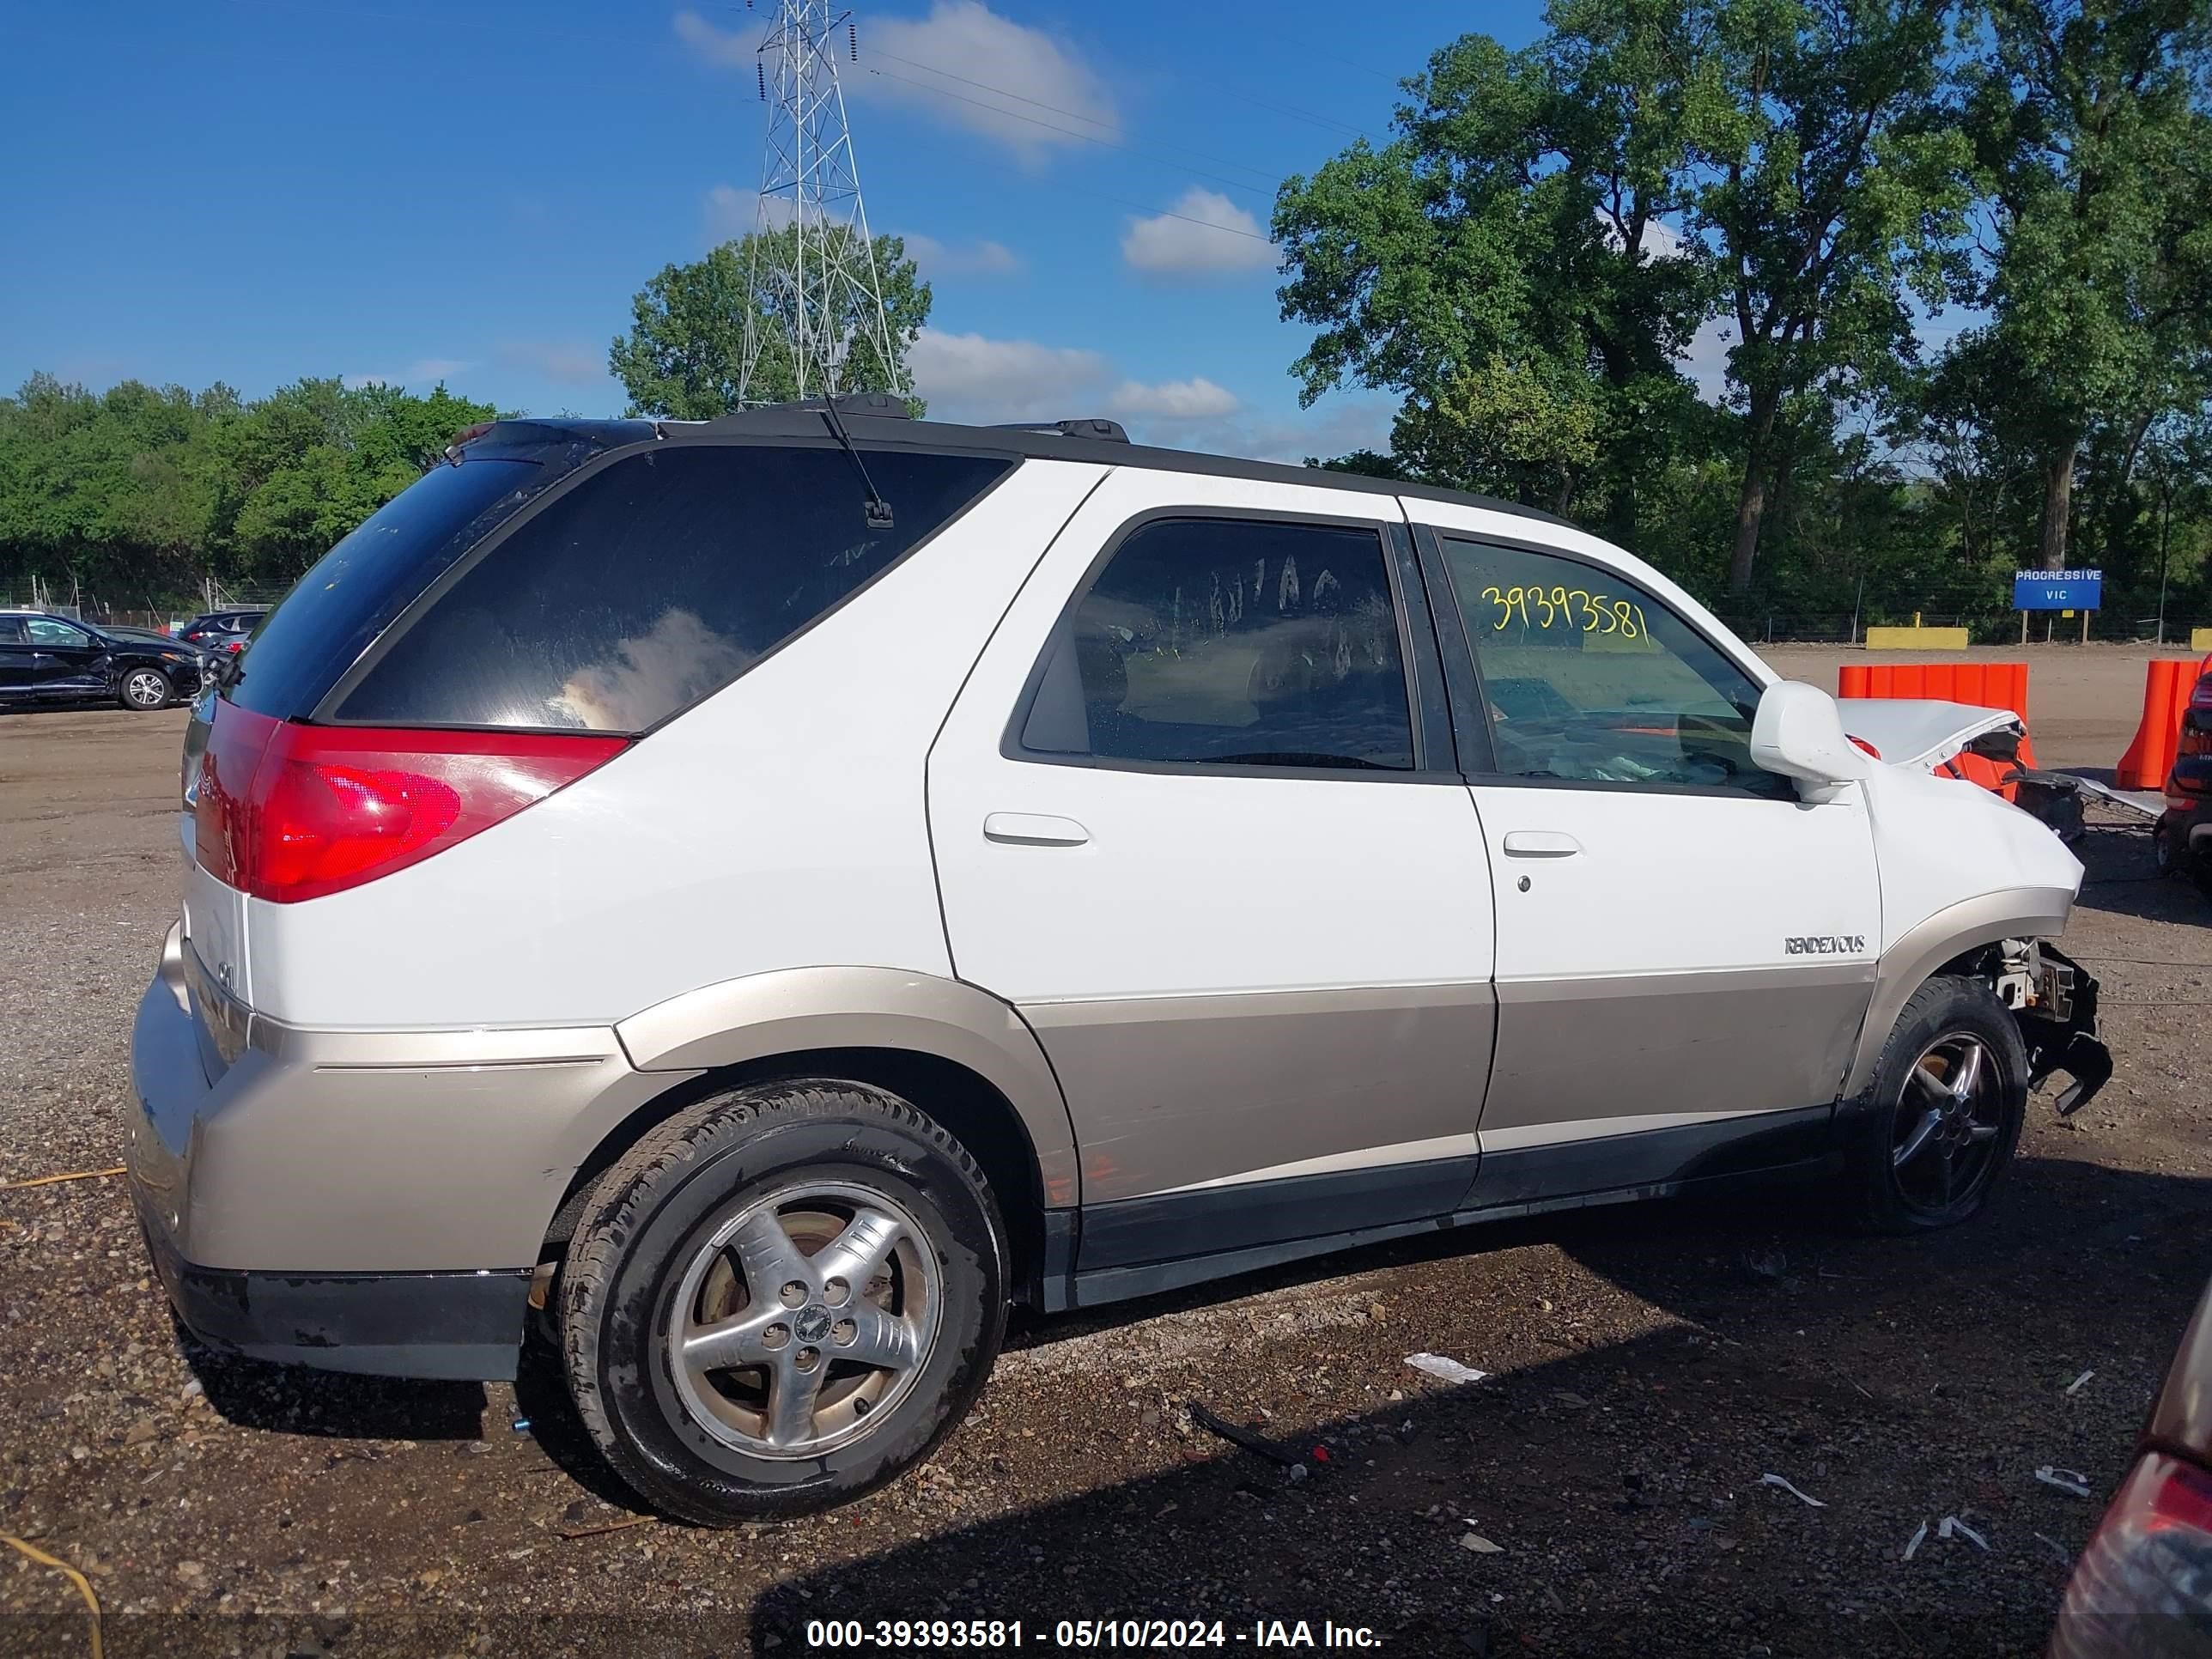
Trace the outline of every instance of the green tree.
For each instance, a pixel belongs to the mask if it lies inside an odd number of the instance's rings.
[[[753,319],[761,348],[749,397],[755,403],[787,401],[799,395],[786,307],[761,276],[777,258],[793,258],[799,237],[796,226],[721,244],[696,263],[666,265],[633,298],[633,327],[610,344],[609,370],[627,388],[631,413],[689,420],[710,418],[738,409],[748,315]],[[888,322],[892,357],[886,362],[860,325],[859,312],[833,320],[850,343],[837,390],[911,395],[913,382],[905,358],[930,313],[933,295],[896,235],[878,235],[872,245]],[[858,254],[836,230],[809,236],[808,258],[836,259]]]
[[[2165,413],[2200,404],[2212,380],[2212,139],[2203,102],[2212,62],[2212,15],[2202,0],[1986,0],[1990,49],[1967,73],[1967,118],[1993,247],[1967,295],[1990,311],[1987,338],[1966,345],[2005,369],[1997,407],[2008,433],[2035,453],[2042,486],[2036,553],[2045,568],[2066,564],[2077,460],[2099,423],[2117,422],[2136,434],[2122,447],[2131,465],[2142,434]]]
[[[495,415],[493,406],[454,397],[441,384],[425,398],[381,383],[349,388],[337,380],[308,378],[284,386],[245,412],[232,434],[230,452],[236,507],[223,544],[240,573],[278,579],[292,576],[434,464],[458,431]]]
[[[1692,220],[1698,234],[1715,249],[1724,279],[1723,315],[1734,325],[1728,380],[1743,422],[1741,473],[1729,566],[1729,590],[1740,596],[1750,587],[1769,495],[1790,445],[1784,421],[1824,421],[1834,402],[1869,394],[1898,362],[1917,351],[1906,289],[1939,305],[1958,269],[1967,203],[1966,142],[1942,103],[1952,42],[1947,0],[1715,0],[1712,55],[1698,66],[1686,94],[1693,150],[1701,174]]]
[[[143,609],[158,595],[186,593],[207,574],[285,581],[433,464],[457,431],[493,415],[492,407],[456,397],[441,386],[422,397],[382,385],[349,388],[335,379],[300,380],[250,404],[222,383],[200,393],[127,380],[100,394],[34,374],[14,398],[0,398],[0,586],[33,576],[73,582],[88,599]]]
[[[1436,52],[1395,116],[1396,138],[1379,149],[1363,141],[1279,191],[1273,222],[1290,278],[1279,293],[1283,315],[1320,331],[1294,368],[1305,403],[1346,382],[1389,389],[1405,398],[1393,444],[1411,471],[1441,480],[1476,484],[1552,507],[1590,494],[1616,535],[1632,529],[1637,486],[1663,467],[1695,397],[1674,363],[1696,327],[1711,281],[1709,262],[1672,228],[1692,200],[1683,129],[1682,65],[1702,53],[1700,18],[1680,0],[1554,0],[1547,40],[1520,52],[1470,34]]]

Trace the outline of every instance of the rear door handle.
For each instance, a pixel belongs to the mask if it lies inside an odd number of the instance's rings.
[[[1085,844],[1090,838],[1087,830],[1077,821],[1060,817],[994,811],[985,817],[982,831],[987,841],[1006,844],[1051,847],[1068,847]]]
[[[1572,836],[1565,832],[1547,830],[1523,830],[1507,833],[1503,840],[1503,850],[1509,858],[1554,859],[1575,856],[1583,851],[1581,843]]]

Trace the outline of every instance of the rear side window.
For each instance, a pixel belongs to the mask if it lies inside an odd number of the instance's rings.
[[[1062,625],[1044,665],[1020,738],[1028,752],[1233,768],[1268,767],[1404,770],[1413,766],[1412,730],[1396,613],[1380,539],[1372,530],[1212,518],[1152,521],[1129,533]]]
[[[551,468],[525,459],[478,459],[434,468],[348,534],[303,575],[260,629],[225,697],[248,710],[281,719],[308,713],[384,629],[432,580],[492,526],[557,476]],[[230,613],[212,613],[199,626],[226,631]]]
[[[896,512],[893,529],[873,530],[865,521],[863,489],[849,459],[836,449],[675,445],[631,454],[575,484],[476,561],[390,644],[337,708],[337,719],[356,723],[643,731],[718,690],[884,572],[1006,474],[1007,460],[927,453],[869,453],[867,471]]]

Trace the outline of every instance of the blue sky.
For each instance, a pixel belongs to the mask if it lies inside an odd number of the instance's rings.
[[[173,7],[2,3],[13,125],[41,142],[21,149],[0,229],[0,386],[42,368],[98,387],[125,377],[199,386],[220,377],[252,396],[307,373],[434,383],[530,412],[619,413],[605,353],[645,278],[751,226],[764,120],[750,64],[767,17],[736,3],[416,3],[416,0],[204,0]],[[1288,369],[1308,331],[1277,320],[1275,255],[1262,238],[1276,182],[1387,126],[1399,77],[1456,33],[1479,27],[1518,46],[1540,29],[1537,8],[1412,4],[1352,9],[1304,0],[1075,6],[1002,0],[887,0],[857,11],[860,58],[843,70],[871,226],[914,238],[937,299],[915,367],[935,413],[969,419],[1113,412],[1152,441],[1273,456],[1330,454],[1386,438],[1391,400],[1355,390],[1300,411]]]

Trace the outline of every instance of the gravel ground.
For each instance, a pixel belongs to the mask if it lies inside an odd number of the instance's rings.
[[[930,1466],[860,1505],[809,1522],[718,1534],[641,1519],[582,1448],[556,1383],[535,1364],[515,1388],[380,1383],[239,1364],[181,1343],[149,1277],[121,1183],[100,1179],[0,1192],[0,1528],[82,1569],[102,1603],[108,1653],[805,1653],[811,1619],[1022,1617],[1029,1646],[1050,1645],[1054,1620],[1139,1613],[1223,1621],[1231,1650],[1264,1618],[1364,1626],[1404,1654],[1948,1655],[2033,1653],[2206,1275],[2211,909],[2189,888],[2149,881],[2144,837],[2109,829],[2090,837],[2091,884],[2067,942],[2104,975],[2118,1076],[2100,1103],[2069,1123],[2037,1102],[2010,1185],[1979,1223],[1929,1240],[1863,1240],[1825,1227],[1803,1194],[1777,1192],[1724,1206],[1655,1206],[1430,1238],[1020,1331],[975,1414]],[[174,760],[182,717],[91,710],[0,718],[0,902],[10,957],[0,989],[0,1182],[116,1164],[130,1014],[175,902]],[[0,1652],[87,1654],[89,1620],[64,1576],[0,1549]],[[1189,1401],[1249,1425],[1304,1477],[1192,1425]],[[1493,1375],[1452,1388],[1406,1366],[1414,1350],[1447,1354]],[[1936,1538],[1899,1559],[1917,1527],[1954,1514],[1988,1541]],[[2094,1501],[2036,1482],[2044,1463],[2084,1471]],[[1821,1503],[1761,1483],[1774,1472]]]

